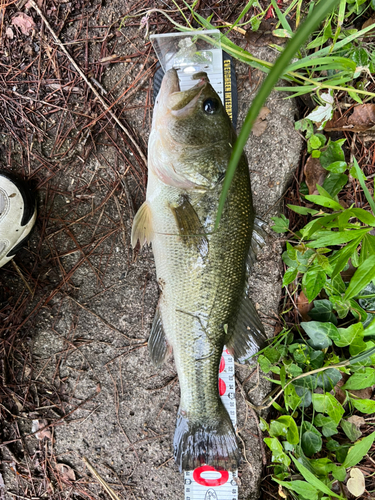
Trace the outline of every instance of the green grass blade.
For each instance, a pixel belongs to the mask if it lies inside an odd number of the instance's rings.
[[[276,0],[271,0],[272,5],[281,24],[284,29],[287,33],[288,32],[291,36],[293,32],[285,16],[280,10],[276,2]]]
[[[333,51],[339,35],[341,31],[341,27],[343,23],[345,15],[345,12],[347,0],[340,0],[339,12],[337,22],[337,26],[330,52],[332,52]]]
[[[321,481],[312,473],[301,463],[297,461],[293,455],[290,455],[296,467],[307,482],[315,487],[320,491],[331,497],[342,499],[343,497],[333,492],[326,484]]]
[[[261,87],[248,112],[238,138],[235,142],[224,181],[222,191],[220,197],[218,211],[215,226],[216,229],[219,224],[228,192],[244,147],[247,141],[254,123],[261,109],[270,93],[292,58],[307,39],[310,34],[317,28],[320,23],[334,8],[339,0],[326,0],[325,2],[321,2],[312,12],[290,40],[281,54],[276,61]]]
[[[336,64],[335,68],[341,68],[355,71],[356,67],[355,62],[348,58],[336,56],[329,56],[327,57],[323,57],[315,58],[308,60],[301,60],[294,63],[290,65],[286,68],[285,72],[295,71],[301,68],[306,68],[312,66],[318,65],[320,64],[325,65]]]
[[[253,5],[257,0],[249,0],[249,1],[236,20],[230,28],[226,33],[227,34],[237,26],[242,18],[246,15],[248,11]]]
[[[326,47],[319,50],[313,54],[304,58],[306,60],[317,57],[323,56],[330,53],[332,49],[332,53],[336,52],[344,46],[349,44],[355,40],[361,37],[370,31],[374,29],[374,24],[373,24],[345,38],[339,42],[335,44],[334,48],[331,46]]]
[[[354,159],[354,165],[358,179],[366,197],[366,198],[370,205],[373,213],[375,216],[375,204],[374,200],[365,184],[365,179],[364,175],[357,162],[355,158]]]

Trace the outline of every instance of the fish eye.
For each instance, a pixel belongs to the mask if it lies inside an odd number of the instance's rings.
[[[210,115],[215,113],[219,110],[220,106],[220,105],[217,99],[209,98],[203,102],[203,110],[205,113]]]

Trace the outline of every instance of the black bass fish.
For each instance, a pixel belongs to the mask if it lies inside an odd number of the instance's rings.
[[[148,183],[146,200],[135,217],[132,232],[132,245],[152,243],[161,294],[148,343],[151,357],[156,366],[161,365],[172,349],[179,378],[181,397],[174,440],[174,455],[180,471],[193,469],[203,464],[230,469],[238,468],[240,455],[232,422],[219,396],[218,383],[219,366],[224,344],[237,361],[243,362],[257,352],[263,346],[265,339],[263,328],[254,306],[246,294],[246,263],[250,248],[255,217],[252,205],[249,171],[246,159],[243,155],[230,188],[218,230],[214,231],[215,220],[223,181],[235,139],[235,132],[220,99],[210,84],[205,72],[192,77],[200,81],[190,90],[180,91],[177,72],[172,69],[166,72],[155,105],[148,155]]]

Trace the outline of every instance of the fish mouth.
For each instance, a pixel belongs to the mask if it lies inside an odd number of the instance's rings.
[[[186,116],[193,110],[203,91],[209,83],[209,80],[207,74],[203,72],[197,73],[192,76],[192,80],[198,80],[197,84],[189,90],[181,91],[176,69],[172,69],[167,71],[163,80],[163,86],[165,80],[165,90],[167,93],[167,106],[173,116],[178,117]]]

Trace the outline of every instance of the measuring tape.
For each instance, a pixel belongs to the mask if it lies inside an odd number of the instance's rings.
[[[204,465],[192,471],[187,471],[184,473],[185,491],[185,500],[238,500],[238,488],[236,479],[238,476],[238,471],[231,472],[224,470],[218,470],[208,465]],[[236,430],[236,411],[235,388],[235,382],[234,359],[224,347],[220,364],[218,381],[220,397],[232,421],[234,427]]]
[[[236,80],[231,57],[227,54],[223,53],[220,47],[220,41],[221,33],[217,30],[208,30],[185,33],[174,33],[155,35],[151,35],[151,40],[160,62],[161,67],[157,71],[154,78],[154,99],[159,91],[164,72],[171,68],[177,69],[181,90],[188,90],[197,82],[190,78],[193,73],[200,71],[206,72],[212,86],[222,101],[226,110],[236,128],[238,108]],[[213,466],[204,465],[191,471],[184,471],[185,495],[185,500],[238,500],[238,487],[237,483],[238,471],[216,470]],[[219,393],[225,407],[232,421],[234,429],[236,429],[236,411],[234,359],[224,347],[219,370]],[[195,47],[196,52],[189,51],[194,39],[198,45],[203,43],[199,36],[203,34],[216,39],[216,45],[200,46]],[[199,55],[198,60],[195,55]]]

